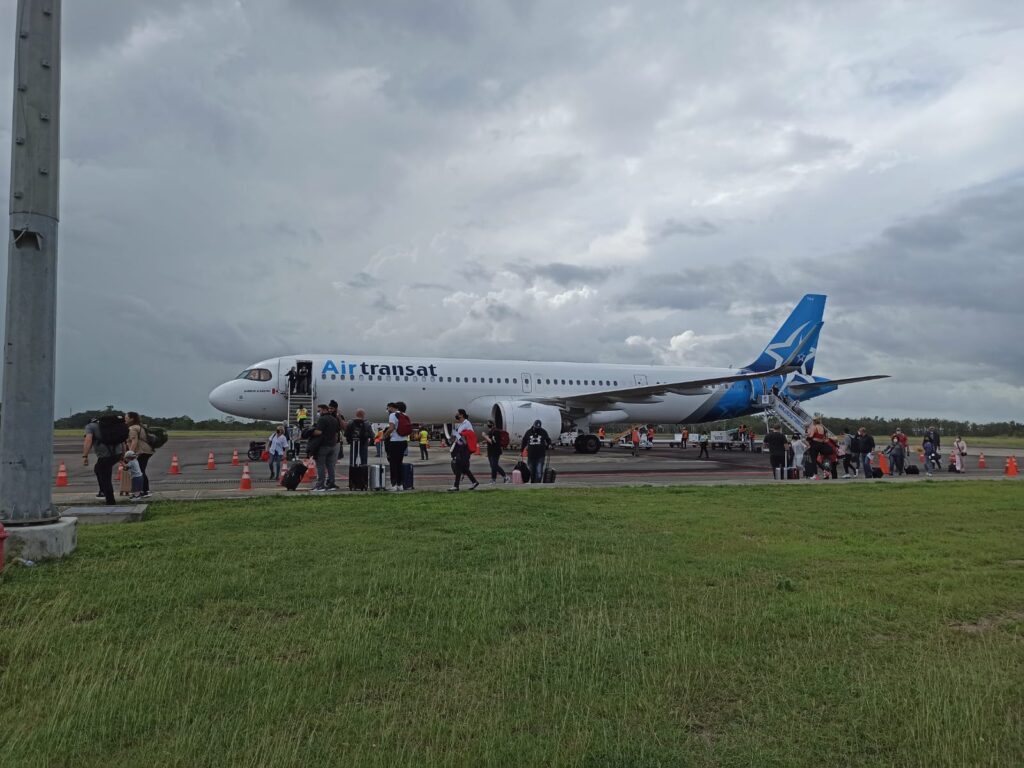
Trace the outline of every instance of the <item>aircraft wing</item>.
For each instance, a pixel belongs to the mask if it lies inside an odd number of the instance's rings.
[[[887,375],[870,375],[868,376],[854,377],[817,382],[813,382],[796,384],[791,384],[786,387],[787,391],[800,393],[824,388],[885,378],[890,377]]]
[[[798,369],[790,363],[769,371],[746,373],[710,378],[604,390],[561,397],[547,398],[528,398],[538,402],[543,402],[559,406],[579,407],[589,409],[618,402],[639,403],[659,403],[658,395],[675,394],[707,394],[707,387],[715,385],[784,375]]]

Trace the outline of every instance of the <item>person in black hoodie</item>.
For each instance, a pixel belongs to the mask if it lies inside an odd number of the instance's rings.
[[[534,421],[533,426],[527,430],[522,439],[522,445],[527,451],[527,463],[530,469],[532,482],[540,484],[543,480],[543,475],[546,452],[553,444],[549,435],[543,427],[539,419]]]

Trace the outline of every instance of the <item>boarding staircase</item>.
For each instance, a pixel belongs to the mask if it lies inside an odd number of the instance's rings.
[[[814,419],[799,404],[797,400],[788,400],[779,395],[769,394],[762,397],[762,403],[767,406],[766,411],[774,416],[788,427],[791,433],[804,435]],[[837,436],[826,427],[826,433],[832,438],[837,440]]]
[[[288,392],[287,397],[287,422],[290,430],[292,425],[299,426],[297,415],[300,408],[305,408],[307,415],[304,427],[309,428],[316,420],[316,387],[311,383],[310,392],[303,394]],[[305,442],[297,431],[293,440],[293,449],[297,455],[305,455]]]

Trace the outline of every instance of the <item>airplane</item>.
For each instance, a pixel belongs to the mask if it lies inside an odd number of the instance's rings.
[[[616,364],[322,354],[289,355],[256,362],[211,392],[208,400],[218,410],[239,417],[288,421],[288,371],[294,367],[311,366],[313,402],[338,401],[342,414],[360,407],[384,419],[386,402],[404,401],[413,421],[423,423],[449,423],[457,408],[465,408],[473,422],[492,420],[516,445],[537,419],[553,437],[574,428],[579,432],[574,448],[581,453],[596,453],[602,445],[593,428],[614,423],[696,424],[757,414],[770,407],[770,394],[779,394],[791,402],[807,400],[836,390],[841,385],[887,377],[879,374],[832,380],[812,375],[826,298],[825,294],[806,294],[757,358],[741,369]]]

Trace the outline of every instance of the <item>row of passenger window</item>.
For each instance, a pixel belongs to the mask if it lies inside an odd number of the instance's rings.
[[[518,384],[518,378],[484,377],[436,377],[404,376],[361,375],[329,374],[330,380],[371,381],[381,381],[390,382],[394,381],[444,383],[491,383]],[[535,379],[536,386],[546,385],[581,386],[618,386],[618,382],[609,380],[596,380],[552,379]],[[324,373],[321,379],[328,380],[328,374]],[[529,384],[529,378],[523,382]]]

